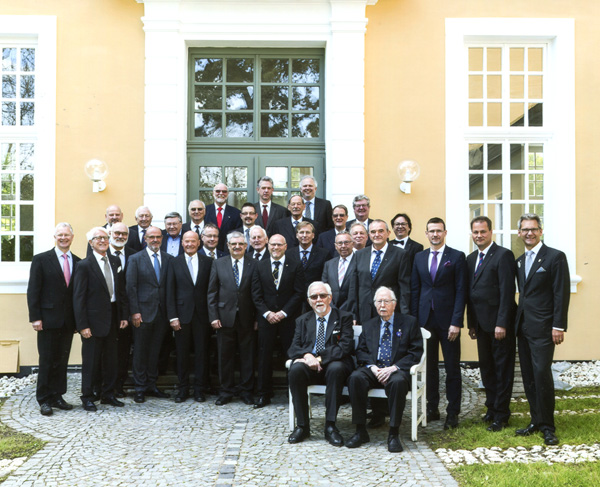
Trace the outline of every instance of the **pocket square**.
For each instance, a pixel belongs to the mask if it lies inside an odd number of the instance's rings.
[[[449,267],[453,264],[449,261],[448,261],[444,263],[444,267]]]
[[[546,272],[546,270],[542,267],[541,267],[535,272],[538,273]]]
[[[334,330],[333,329],[332,334],[336,334],[341,332],[341,330]]]

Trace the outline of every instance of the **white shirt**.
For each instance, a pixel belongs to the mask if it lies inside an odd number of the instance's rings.
[[[55,246],[55,252],[57,256],[61,270],[62,268],[64,274],[64,269],[63,267],[64,263],[64,259],[62,258],[63,252]],[[70,253],[70,250],[66,252],[67,260],[69,263],[69,267],[71,277],[73,273],[73,261],[71,251]]]
[[[441,263],[441,258],[443,255],[445,248],[445,244],[437,250],[437,269],[439,269],[440,261]],[[431,270],[431,264],[432,262],[434,249],[430,247],[430,251],[428,261],[428,268],[430,272]]]
[[[266,206],[267,214],[268,215],[270,215],[271,203],[271,201],[267,202],[269,203],[263,203],[262,200],[259,204],[260,206],[258,218],[262,218],[262,214],[265,206]]]
[[[240,259],[236,259],[233,257],[231,257],[231,261],[232,269],[233,272],[233,267],[235,264],[236,260],[238,261],[239,281],[241,283],[243,272],[243,266],[244,258],[243,255]]]
[[[153,266],[154,264],[154,257],[155,252],[153,252],[147,245],[146,250],[147,252],[150,257],[150,259]],[[156,252],[158,259],[159,263],[161,266],[162,268],[161,254],[160,249]]]
[[[193,222],[190,223],[190,230],[201,234],[204,228],[204,220],[197,225]],[[197,226],[198,228],[198,229],[196,228]]]
[[[108,259],[108,254],[107,252],[106,257],[108,260],[108,264],[110,271],[110,278],[112,282],[112,286],[113,292],[111,296],[111,303],[116,302],[115,288],[114,275],[113,277],[112,267],[110,264],[110,259]],[[104,261],[101,259],[105,258],[102,255],[95,251],[93,251],[93,254],[97,261],[101,271],[104,276]]]
[[[111,254],[119,258],[121,262],[121,267],[124,268],[125,266],[125,252],[124,247],[118,249],[111,245],[110,246],[110,250]],[[120,253],[119,255],[115,255],[118,250]]]
[[[303,196],[303,199],[305,203],[305,209],[302,216],[307,217],[306,212],[308,208],[308,203],[310,203],[310,213],[311,213],[310,217],[314,220],[315,206],[315,196],[311,199],[305,199]]]
[[[191,261],[193,272],[192,280],[195,282],[198,274],[198,262],[199,262],[197,253],[195,253],[195,254],[191,256],[187,254],[183,254],[185,255],[186,264],[189,271],[189,263],[191,257]]]
[[[375,260],[377,250],[373,247],[371,247],[372,249],[371,253],[370,268],[372,268],[374,260]],[[388,247],[388,243],[386,241],[386,244],[380,249],[382,252],[380,255],[380,262],[382,261]]]
[[[316,354],[316,343],[318,338],[319,322],[320,316],[315,313],[315,337],[316,337],[314,345],[312,351],[313,354]],[[327,314],[322,317],[323,318],[325,319],[324,325],[325,333],[326,335],[327,325],[328,327],[328,322],[331,312],[331,307],[330,310]]]

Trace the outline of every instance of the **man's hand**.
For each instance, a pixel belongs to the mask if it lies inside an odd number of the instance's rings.
[[[302,359],[295,360],[305,363],[309,368],[318,372],[320,372],[322,369],[321,365],[317,358],[313,354],[309,353],[308,353],[304,355]]]
[[[38,320],[31,323],[34,330],[35,331],[42,331],[43,329],[42,320]]]
[[[128,325],[128,321],[126,320],[121,320],[120,323],[120,329],[125,329]]]
[[[211,322],[211,326],[213,329],[217,329],[222,328],[222,324],[221,323],[218,319]]]
[[[560,345],[564,340],[564,331],[553,329],[552,332],[552,338],[555,345]]]
[[[181,325],[179,319],[174,319],[174,320],[170,322],[170,324],[171,328],[175,331],[177,331],[181,330]]]
[[[87,339],[91,337],[92,336],[91,329],[89,328],[85,328],[87,329],[83,329],[80,333],[82,337]]]
[[[375,375],[377,379],[381,384],[386,385],[391,375],[397,371],[397,368],[394,366],[388,366],[390,367],[381,368],[377,368],[377,373],[376,371]],[[373,370],[373,368],[370,369]]]
[[[502,327],[498,326],[496,326],[495,329],[495,339],[498,340],[503,340],[506,336],[506,329]]]
[[[451,342],[455,341],[459,336],[460,334],[460,328],[456,326],[450,326],[448,332],[448,340]]]
[[[272,324],[275,324],[281,321],[285,318],[285,315],[280,311],[276,312],[270,312],[267,316],[267,321]]]
[[[469,337],[473,340],[477,338],[477,333],[475,328],[469,328],[468,331]]]
[[[131,320],[134,327],[138,328],[141,325],[142,319],[141,313],[136,313],[131,316]]]

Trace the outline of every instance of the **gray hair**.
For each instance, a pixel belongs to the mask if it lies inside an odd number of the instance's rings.
[[[168,213],[164,216],[164,220],[172,218],[178,218],[181,223],[182,221],[182,216],[177,212],[173,211]]]
[[[397,302],[397,300],[396,296],[394,292],[391,288],[384,286],[380,286],[376,291],[374,295],[373,301],[375,302],[377,299],[378,294],[381,292],[388,291],[391,295],[393,300]]]
[[[257,180],[257,188],[259,188],[261,184],[261,182],[269,182],[273,188],[274,186],[274,182],[272,178],[268,176],[264,176]]]
[[[139,216],[139,213],[143,210],[148,210],[148,213],[149,211],[151,217],[153,217],[152,213],[149,208],[150,207],[145,206],[141,206],[137,208],[135,212],[135,216],[136,220]]]
[[[518,223],[518,230],[521,230],[521,226],[522,222],[526,220],[529,221],[536,221],[538,225],[539,228],[542,228],[542,225],[540,217],[536,214],[532,213],[526,213],[520,216]]]
[[[244,243],[246,243],[244,235],[241,232],[237,231],[233,231],[228,234],[227,233],[226,239],[228,244],[230,243],[231,239],[236,238],[240,238],[244,239]]]
[[[73,229],[71,225],[67,222],[61,222],[56,225],[54,234],[55,236],[58,232],[59,228],[61,228],[65,227],[69,229],[71,234],[74,235]]]
[[[370,208],[370,198],[367,196],[363,194],[362,194],[355,196],[353,199],[353,208],[357,202],[362,200],[366,200],[367,202],[367,204]]]
[[[350,227],[349,232],[352,232],[352,229],[357,226],[360,226],[365,232],[368,236],[368,233],[366,229],[363,224],[359,222],[354,222]]]
[[[383,223],[385,226],[386,231],[389,231],[389,227],[387,223],[383,220],[379,219],[374,219],[369,226],[369,229],[373,223]]]
[[[194,200],[192,200],[188,205],[188,212],[189,212],[192,206],[192,203],[196,202],[196,201],[200,203],[203,208],[205,209],[205,203],[202,201],[198,199]]]
[[[91,241],[97,232],[100,231],[106,234],[107,237],[109,237],[109,234],[106,228],[100,226],[92,228],[90,231],[87,232],[86,237],[88,241]]]
[[[307,290],[307,297],[309,297],[311,293],[311,289],[313,286],[320,285],[324,286],[330,296],[332,295],[332,291],[330,285],[327,283],[320,281],[313,281],[309,286]]]
[[[265,238],[268,238],[268,235],[265,229],[257,225],[254,225],[250,230],[249,234],[252,236],[252,233],[256,230],[260,231]]]
[[[318,186],[318,184],[315,178],[311,175],[304,175],[300,180],[299,185],[301,186],[303,181],[308,178],[312,179],[312,180],[314,184],[316,189]]]

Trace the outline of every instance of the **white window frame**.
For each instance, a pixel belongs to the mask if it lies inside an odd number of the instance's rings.
[[[14,41],[28,45],[33,43],[36,50],[35,126],[11,127],[0,126],[0,135],[18,141],[32,141],[35,145],[34,196],[34,255],[53,246],[53,235],[55,224],[55,171],[56,73],[57,51],[57,16],[0,15],[0,38],[4,41]],[[0,294],[20,294],[26,292],[30,266],[30,262],[0,262]]]
[[[483,138],[487,132],[486,128],[468,126],[468,45],[506,42],[527,43],[543,43],[547,44],[544,84],[544,127],[516,127],[505,131],[504,136],[516,141],[520,138],[524,141],[533,140],[543,142],[545,175],[544,182],[545,202],[544,239],[548,245],[564,251],[567,256],[571,272],[571,291],[575,292],[581,277],[576,274],[575,135],[574,34],[574,19],[518,18],[477,18],[463,19],[446,19],[446,212],[448,229],[458,229],[448,233],[448,244],[463,249],[469,248],[469,190],[466,159],[468,143]],[[493,142],[491,138],[485,137],[486,141]]]

